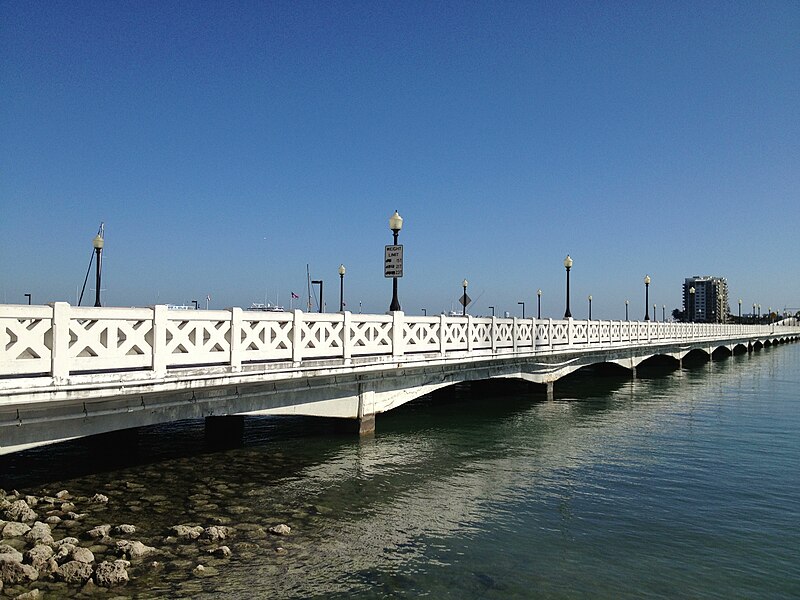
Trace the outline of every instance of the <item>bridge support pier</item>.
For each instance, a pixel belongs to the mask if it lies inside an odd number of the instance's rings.
[[[244,415],[230,415],[228,416],[213,416],[205,417],[205,436],[206,442],[213,446],[222,447],[232,447],[240,445],[243,437],[244,427]]]
[[[554,400],[554,382],[547,382],[546,385],[546,392],[547,400],[550,401]]]
[[[375,433],[375,414],[359,416],[358,423],[358,432],[359,436],[363,436],[372,435]]]
[[[637,377],[637,370],[635,366],[633,367],[631,367],[631,373],[632,379],[636,379]]]

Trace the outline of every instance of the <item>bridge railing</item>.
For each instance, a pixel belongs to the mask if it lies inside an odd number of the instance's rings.
[[[85,308],[58,302],[48,306],[0,305],[0,379],[35,376],[52,377],[57,384],[76,374],[128,370],[146,371],[159,378],[171,368],[220,365],[237,371],[249,363],[290,361],[297,364],[309,359],[348,359],[365,356],[404,356],[424,353],[489,355],[522,352],[544,352],[595,346],[610,347],[635,344],[742,338],[761,338],[800,332],[796,319],[770,325],[751,325],[592,320],[573,320],[430,316],[412,316],[399,312],[377,315],[345,313],[259,312],[233,308],[225,310],[169,310],[165,305],[146,308]]]

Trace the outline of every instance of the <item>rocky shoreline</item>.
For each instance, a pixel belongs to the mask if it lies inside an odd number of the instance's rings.
[[[159,547],[146,545],[137,535],[137,526],[130,523],[110,523],[109,498],[99,493],[90,496],[72,496],[68,490],[32,495],[0,490],[0,594],[18,600],[86,596],[109,592],[124,595],[124,586],[136,576],[173,568],[187,569],[197,579],[214,576],[222,564],[233,556],[234,552],[227,544],[240,533],[248,534],[248,524],[242,524],[242,531],[223,523],[226,519],[212,519],[210,523],[186,523],[176,524],[163,531]],[[292,528],[283,523],[261,530],[278,538],[289,535]],[[287,553],[281,545],[275,545],[274,550],[278,555]]]

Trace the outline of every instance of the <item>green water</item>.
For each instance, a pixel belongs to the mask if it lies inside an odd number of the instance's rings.
[[[634,382],[624,373],[594,372],[556,383],[556,399],[548,400],[538,388],[478,385],[435,394],[378,417],[376,437],[363,440],[335,433],[328,423],[307,419],[246,419],[243,445],[218,451],[205,445],[201,421],[139,430],[138,436],[79,441],[0,459],[0,486],[28,491],[68,489],[75,494],[105,493],[110,499],[108,508],[89,517],[97,522],[132,523],[139,527],[136,538],[162,549],[159,569],[134,564],[131,583],[121,592],[131,597],[334,598],[800,598],[800,345],[788,344],[684,368],[642,367]],[[190,522],[208,526],[217,519],[235,528],[231,559],[210,559],[197,544],[165,545],[162,541],[171,525]],[[291,536],[280,538],[263,530],[280,522],[292,526]],[[191,570],[199,563],[217,569],[214,576],[197,578]]]

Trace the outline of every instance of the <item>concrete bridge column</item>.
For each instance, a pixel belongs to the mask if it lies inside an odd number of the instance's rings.
[[[358,432],[360,436],[371,435],[375,433],[375,417],[374,398],[375,394],[374,390],[367,390],[361,385],[359,385],[358,423]]]
[[[554,382],[547,382],[546,385],[546,390],[547,400],[551,400],[550,401],[554,400]]]

